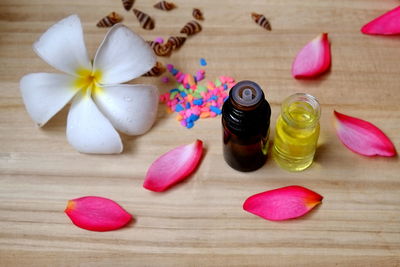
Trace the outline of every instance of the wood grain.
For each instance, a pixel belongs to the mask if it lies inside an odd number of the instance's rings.
[[[347,1],[293,0],[248,1],[176,0],[177,9],[167,13],[157,10],[147,1],[136,1],[135,6],[156,18],[156,28],[152,32],[141,29],[133,13],[125,12],[119,0],[22,0],[18,1],[2,0],[0,6],[0,266],[308,266],[400,266],[400,166],[398,158],[369,158],[356,155],[345,148],[336,137],[332,124],[332,110],[369,120],[384,130],[399,150],[400,146],[400,48],[400,37],[378,37],[362,35],[359,30],[363,24],[398,5],[398,1],[360,0]],[[19,78],[30,72],[56,72],[33,53],[31,45],[50,25],[72,13],[80,14],[90,55],[94,54],[106,31],[95,26],[99,19],[112,11],[120,12],[125,18],[124,23],[147,39],[175,35],[190,18],[193,6],[204,12],[203,32],[186,41],[185,45],[168,59],[159,59],[165,63],[172,63],[186,72],[194,72],[200,67],[198,61],[202,56],[208,60],[207,78],[212,80],[219,75],[230,75],[238,80],[249,79],[261,84],[272,107],[272,122],[276,120],[282,100],[289,95],[298,92],[307,92],[317,97],[322,104],[321,133],[316,161],[309,170],[299,173],[290,173],[280,169],[271,159],[259,171],[241,174],[229,168],[222,158],[220,119],[201,120],[192,130],[183,129],[161,105],[155,126],[147,134],[137,137],[124,137],[124,154],[109,156],[78,154],[65,140],[66,108],[57,115],[42,129],[36,128],[24,108],[19,91]],[[242,210],[242,203],[248,196],[263,191],[293,184],[303,185],[325,196],[322,206],[303,218],[281,223],[265,221]],[[148,165],[159,155],[178,145],[191,142],[196,138],[202,139],[206,146],[206,155],[198,171],[188,180],[164,194],[154,194],[141,187]],[[135,216],[136,220],[125,229],[104,233],[89,232],[73,226],[63,212],[67,200],[86,195],[97,195],[114,199]],[[320,32],[328,32],[331,42],[333,62],[331,71],[315,80],[295,81],[290,74],[291,63],[298,50]],[[262,13],[270,20],[273,30],[267,33],[250,19],[250,12]],[[163,93],[170,89],[157,78],[139,78],[132,83],[154,83]]]

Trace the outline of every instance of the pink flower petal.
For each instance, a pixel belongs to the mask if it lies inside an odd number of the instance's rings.
[[[372,124],[366,121],[353,117],[348,116],[335,111],[334,110],[336,132],[339,138],[344,145],[351,150],[356,153],[367,156],[373,156],[377,155],[391,157],[396,155],[395,147],[388,137],[378,128]]]
[[[109,199],[95,196],[88,196],[70,200],[69,199],[65,212],[76,226],[87,230],[96,231],[109,231],[121,228],[132,220],[132,216],[128,213],[119,205],[115,202]]]
[[[148,170],[143,186],[147,189],[153,191],[160,192],[164,191],[173,185],[187,178],[196,168],[199,165],[203,150],[203,142],[197,139],[194,143],[187,145],[180,146],[162,155],[154,161]]]
[[[297,55],[293,63],[292,68],[292,76],[297,79],[314,77],[324,72],[329,69],[331,63],[331,59],[330,46],[327,33],[322,33],[315,38],[304,47]]]
[[[376,18],[362,27],[361,32],[365,34],[374,35],[393,35],[400,34],[400,6],[399,6]]]
[[[304,187],[294,185],[263,192],[250,197],[243,203],[243,209],[249,212],[268,220],[277,221],[296,218],[304,215],[307,213],[322,201],[323,197],[320,195]]]

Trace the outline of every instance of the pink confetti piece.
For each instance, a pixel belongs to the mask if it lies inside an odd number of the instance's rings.
[[[153,41],[160,44],[163,44],[164,43],[164,39],[162,37],[158,37]]]

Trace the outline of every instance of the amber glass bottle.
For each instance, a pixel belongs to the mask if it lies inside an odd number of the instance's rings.
[[[265,99],[264,94],[259,85],[251,81],[241,81],[232,88],[229,94],[229,98],[225,101],[222,111],[223,141],[223,152],[225,161],[233,168],[240,171],[252,171],[258,169],[265,163],[268,149],[268,140],[271,111],[269,103]]]

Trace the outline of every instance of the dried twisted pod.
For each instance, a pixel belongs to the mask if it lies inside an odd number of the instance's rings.
[[[195,8],[194,7],[192,14],[195,19],[200,20],[204,20],[203,14],[202,13],[199,9]]]
[[[155,66],[149,71],[146,73],[142,75],[144,76],[148,76],[150,77],[159,76],[166,71],[166,69],[162,63],[157,61]]]
[[[129,11],[132,7],[135,1],[136,0],[122,0],[123,7],[124,7],[126,11]]]
[[[178,49],[185,43],[186,39],[186,37],[176,36],[172,36],[168,39],[167,43],[170,43],[172,48],[172,50],[174,50]]]
[[[193,20],[193,21],[188,22],[181,30],[180,33],[186,34],[186,35],[190,36],[195,34],[201,31],[202,30],[201,25],[197,22]]]
[[[157,42],[151,41],[147,41],[147,42],[153,50],[156,55],[159,56],[168,56],[170,55],[172,51],[172,47],[171,44],[167,42],[168,43],[162,44]]]
[[[264,15],[255,13],[253,12],[251,15],[252,19],[259,25],[269,31],[273,30],[272,29],[270,23],[266,17]]]
[[[133,9],[133,11],[139,21],[140,24],[143,29],[150,30],[154,29],[155,25],[155,23],[153,19],[150,16],[143,12],[137,9]]]
[[[117,23],[121,22],[123,19],[123,17],[117,13],[115,12],[111,12],[111,13],[104,17],[97,23],[97,27],[110,27]]]
[[[176,7],[174,3],[165,1],[161,1],[157,3],[154,5],[154,9],[155,8],[162,10],[168,11],[171,10]]]

